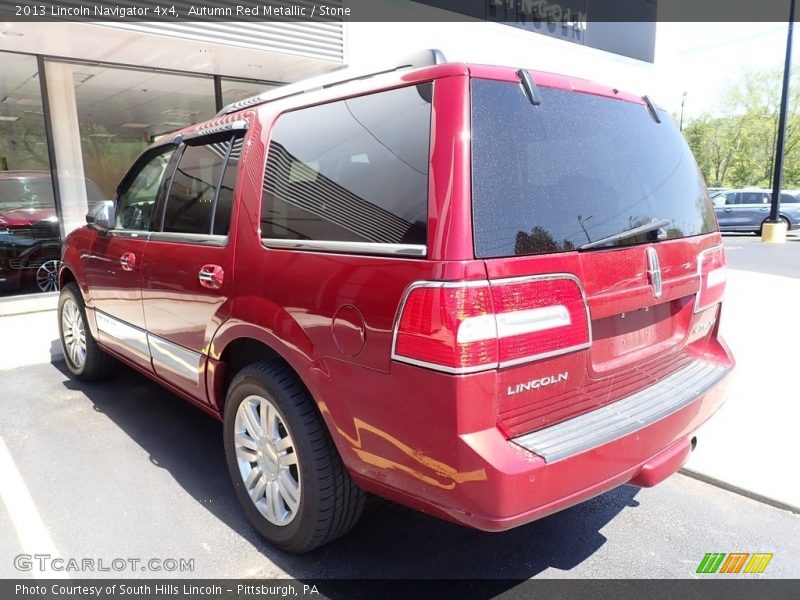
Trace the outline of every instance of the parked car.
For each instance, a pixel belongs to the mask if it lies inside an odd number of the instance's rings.
[[[694,446],[696,429],[719,408],[734,361],[717,332],[725,281],[725,256],[704,182],[675,123],[649,100],[583,80],[514,68],[441,63],[434,52],[425,67],[389,71],[320,88],[277,90],[233,105],[208,122],[192,126],[155,144],[140,157],[120,184],[115,201],[102,207],[65,240],[59,307],[60,334],[68,369],[78,379],[91,380],[106,374],[112,355],[223,421],[224,449],[235,491],[249,520],[269,542],[294,553],[310,550],[347,532],[360,518],[366,491],[461,524],[489,531],[506,530],[578,503],[625,483],[651,487],[679,469]]]
[[[61,250],[60,228],[56,212],[50,173],[37,171],[1,171],[0,176],[0,293],[19,290],[25,282],[26,276],[33,280],[39,291],[56,291]],[[93,181],[86,179],[85,184],[90,207],[104,200],[102,193]]]
[[[724,192],[729,190],[731,188],[719,187],[710,187],[708,188],[707,188],[709,193],[712,197],[721,192]]]
[[[720,231],[738,231],[753,232],[760,235],[763,223],[770,215],[772,191],[764,189],[738,189],[717,194],[712,197]],[[800,227],[800,191],[785,191],[781,193],[779,218],[785,222],[789,230]]]

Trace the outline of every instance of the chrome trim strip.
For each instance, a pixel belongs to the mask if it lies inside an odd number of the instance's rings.
[[[406,288],[395,316],[392,333],[391,359],[395,361],[453,374],[468,374],[493,369],[509,367],[536,361],[589,348],[593,343],[591,317],[587,298],[582,283],[578,277],[570,273],[553,273],[541,275],[521,276],[500,279],[463,281],[417,281],[412,283]],[[396,353],[396,345],[399,323],[407,298],[413,290],[419,287],[485,287],[491,285],[503,285],[555,279],[568,279],[574,281],[579,287],[585,308],[588,327],[588,339],[586,343],[537,355],[528,356],[516,359],[466,368],[454,368],[426,362],[401,356]]]
[[[158,373],[158,365],[196,384],[200,383],[202,355],[196,352],[154,335],[148,333],[147,337],[155,369]]]
[[[648,247],[646,252],[647,258],[647,271],[649,282],[653,288],[653,293],[655,298],[659,298],[662,294],[662,273],[659,258],[656,250],[652,247]]]
[[[149,241],[195,244],[197,245],[223,247],[227,245],[228,239],[228,235],[214,235],[198,233],[159,232],[158,232],[150,232]]]
[[[151,232],[144,230],[111,229],[104,232],[107,235],[114,237],[140,239],[144,241],[148,241]]]
[[[653,385],[615,402],[541,430],[519,436],[510,441],[542,457],[548,464],[564,459],[607,443],[643,428],[689,405],[716,385],[728,374],[730,368],[721,364],[697,360]]]
[[[147,333],[143,330],[111,316],[101,310],[95,309],[95,318],[98,331],[110,336],[146,357],[151,357],[150,349],[147,338]]]
[[[424,258],[427,254],[427,245],[407,244],[399,244],[364,242],[327,241],[315,240],[301,240],[269,239],[263,238],[262,243],[265,247],[277,249],[288,249],[306,251],[315,251],[354,254],[375,255],[420,257]]]
[[[196,352],[154,335],[109,315],[95,308],[95,316],[97,327],[99,331],[114,338],[123,344],[153,360],[155,367],[159,365],[197,384],[200,384],[201,374],[202,354]]]

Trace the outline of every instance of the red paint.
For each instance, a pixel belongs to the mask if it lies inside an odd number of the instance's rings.
[[[516,81],[515,69],[451,64],[400,74],[388,74],[289,98],[189,128],[186,132],[239,118],[251,118],[239,171],[228,243],[222,247],[115,238],[81,228],[65,241],[63,275],[76,277],[86,298],[91,329],[95,333],[93,308],[100,308],[202,356],[203,377],[197,386],[159,369],[101,338],[100,342],[149,376],[220,417],[229,373],[227,348],[244,339],[257,341],[281,356],[297,373],[313,397],[350,472],[363,488],[442,517],[487,530],[502,530],[542,517],[626,482],[653,485],[678,468],[685,457],[686,440],[722,404],[726,381],[679,411],[636,432],[552,464],[508,441],[509,437],[533,431],[612,402],[651,385],[697,357],[733,367],[732,356],[718,337],[718,307],[695,313],[694,304],[701,282],[697,256],[722,242],[718,233],[657,243],[663,275],[663,294],[655,299],[646,275],[648,245],[592,251],[484,260],[475,260],[472,239],[469,76]],[[259,237],[261,191],[271,127],[281,112],[337,99],[434,79],[430,160],[427,259],[370,257],[264,248]],[[419,296],[400,320],[400,303],[412,283],[420,281],[470,282],[479,286],[501,279],[563,273],[577,279],[586,301],[573,287],[561,289],[576,328],[568,340],[583,343],[589,328],[593,342],[588,348],[511,367],[454,375],[391,360],[393,329],[400,322],[399,353],[429,352],[443,365],[475,360],[473,355],[436,354],[452,342],[452,312],[442,312],[437,335],[424,339],[424,327],[433,327],[431,303],[463,303],[464,297]],[[537,84],[642,103],[639,98],[591,83],[554,74],[534,73]],[[507,395],[509,386],[569,371],[569,379],[531,392]],[[218,289],[201,285],[197,273],[212,264],[223,272]],[[519,304],[512,295],[476,299],[487,303],[476,314]],[[136,255],[138,269],[122,273],[118,258],[127,251]],[[507,347],[503,356],[516,359],[529,350]],[[722,267],[724,254],[712,252],[709,262]],[[550,341],[532,336],[528,343],[545,347]],[[500,356],[495,342],[491,363]]]

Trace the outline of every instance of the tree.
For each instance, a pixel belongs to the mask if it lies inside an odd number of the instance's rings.
[[[768,187],[772,181],[778,125],[782,71],[778,70],[758,70],[747,69],[727,85],[720,97],[718,114],[714,116],[706,114],[694,119],[684,127],[684,135],[696,158],[708,185],[713,186],[745,187],[750,186]],[[785,187],[800,186],[800,115],[798,111],[800,100],[800,71],[793,69],[787,118],[784,171]]]

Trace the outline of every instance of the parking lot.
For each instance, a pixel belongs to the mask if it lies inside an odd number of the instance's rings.
[[[109,382],[84,385],[69,378],[62,363],[55,359],[0,372],[3,418],[0,422],[0,492],[0,578],[27,577],[40,573],[18,571],[13,558],[21,552],[111,562],[115,559],[193,560],[193,572],[159,571],[142,566],[109,572],[69,573],[73,576],[180,577],[255,577],[288,576],[307,581],[324,578],[481,578],[704,577],[694,572],[706,552],[769,552],[775,554],[763,577],[800,578],[800,516],[679,473],[652,490],[625,486],[563,512],[506,533],[486,534],[453,525],[380,500],[371,501],[360,523],[349,536],[303,557],[291,556],[265,545],[245,520],[228,479],[219,424],[140,375],[122,367]],[[800,235],[781,247],[763,245],[755,235],[725,235],[731,269],[746,273],[755,271],[800,277]],[[762,454],[759,469],[772,479],[795,477]],[[732,325],[754,317],[732,302],[727,316]],[[748,449],[740,447],[727,459],[734,465]],[[781,415],[768,414],[766,422],[781,422]],[[741,364],[747,353],[734,348]],[[54,313],[41,313],[46,325]],[[50,349],[50,338],[36,342]],[[756,413],[771,405],[763,400]]]

